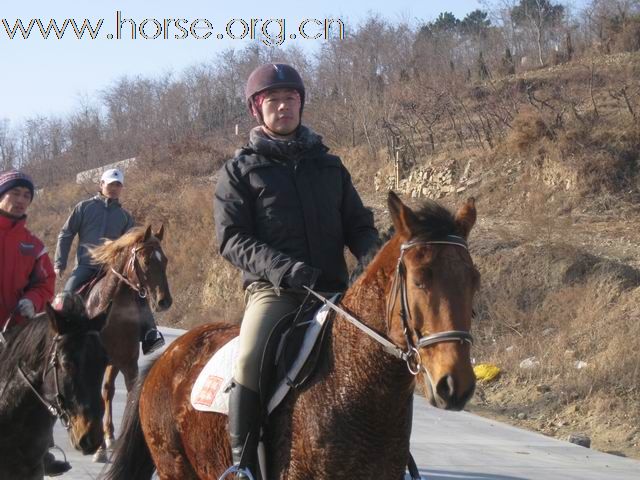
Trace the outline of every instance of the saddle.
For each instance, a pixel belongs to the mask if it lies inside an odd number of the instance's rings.
[[[106,268],[102,268],[96,272],[95,275],[86,280],[84,283],[77,288],[75,293],[79,294],[85,301],[96,283],[106,276]]]
[[[309,299],[296,311],[281,318],[271,333],[262,357],[259,386],[261,402],[267,416],[286,398],[289,391],[300,388],[313,376],[332,317],[330,309],[317,300]],[[196,379],[191,394],[191,404],[197,410],[228,414],[228,399],[233,379],[233,370],[239,337],[235,337],[216,352]],[[337,301],[337,294],[331,301]]]

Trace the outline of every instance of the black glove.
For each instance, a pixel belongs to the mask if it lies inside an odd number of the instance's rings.
[[[297,289],[301,289],[306,286],[306,287],[313,288],[317,280],[321,273],[321,270],[307,265],[302,262],[296,262],[285,275],[283,279],[284,283],[291,288]]]

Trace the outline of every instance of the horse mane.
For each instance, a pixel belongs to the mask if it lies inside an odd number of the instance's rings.
[[[11,378],[15,367],[20,360],[24,360],[26,365],[43,364],[45,356],[47,352],[47,344],[51,336],[49,333],[49,320],[47,314],[41,314],[28,321],[24,324],[13,328],[6,333],[7,341],[4,346],[0,346],[0,378],[5,379]]]
[[[108,240],[102,245],[95,247],[89,249],[89,254],[96,264],[112,266],[118,266],[124,261],[130,252],[131,248],[135,245],[142,242],[146,229],[143,227],[134,227],[116,240]]]
[[[450,210],[433,200],[427,199],[422,204],[414,213],[418,220],[418,227],[414,232],[414,238],[427,241],[441,238],[458,233],[454,215]],[[365,271],[369,264],[378,253],[382,246],[395,235],[395,230],[392,224],[386,232],[380,236],[375,248],[372,248],[358,263],[351,275],[349,285],[353,284],[358,277]]]

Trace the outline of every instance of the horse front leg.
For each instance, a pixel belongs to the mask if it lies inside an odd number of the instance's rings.
[[[113,449],[114,439],[113,410],[113,400],[115,392],[115,380],[119,372],[118,368],[112,365],[108,365],[105,372],[102,393],[102,398],[104,406],[103,427],[103,443],[93,457],[93,461],[97,463],[106,463],[109,459],[109,452]]]
[[[128,393],[132,391],[135,386],[138,376],[139,370],[137,362],[132,362],[131,364],[121,368],[123,375],[124,375],[126,388]]]

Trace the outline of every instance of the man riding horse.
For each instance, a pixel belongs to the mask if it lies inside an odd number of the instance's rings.
[[[0,277],[0,330],[4,332],[10,328],[33,318],[35,314],[43,311],[46,303],[53,299],[55,284],[55,274],[46,248],[42,242],[26,228],[26,212],[34,197],[34,185],[30,176],[15,170],[0,173],[0,241],[2,245],[0,252],[0,263],[2,270]],[[56,460],[53,454],[47,453],[44,458],[44,467],[45,475],[56,476],[68,471],[71,467],[69,463]]]
[[[338,157],[329,153],[320,136],[301,123],[306,90],[298,72],[287,64],[267,64],[255,69],[248,78],[245,94],[250,112],[260,125],[251,130],[248,144],[221,168],[214,199],[216,233],[220,254],[242,271],[246,305],[241,327],[234,382],[229,405],[229,429],[233,460],[238,469],[237,478],[247,479],[245,468],[256,478],[257,460],[256,451],[260,428],[259,369],[264,349],[270,333],[279,319],[298,308],[306,296],[305,286],[328,292],[342,291],[347,287],[348,275],[343,251],[346,245],[359,260],[377,243],[378,236],[371,211],[364,207],[347,170]]]
[[[114,240],[120,237],[134,226],[134,220],[131,214],[123,208],[119,200],[123,190],[124,182],[124,175],[119,169],[108,169],[101,176],[98,194],[77,204],[59,233],[55,258],[54,267],[57,275],[61,276],[66,268],[68,256],[76,233],[80,239],[77,250],[77,263],[63,290],[67,292],[74,292],[99,273],[101,267],[92,263],[88,249],[103,244],[105,240]],[[142,316],[141,335],[142,349],[144,354],[149,354],[164,345],[164,338],[157,328],[152,314],[146,301],[143,306],[147,312]]]

